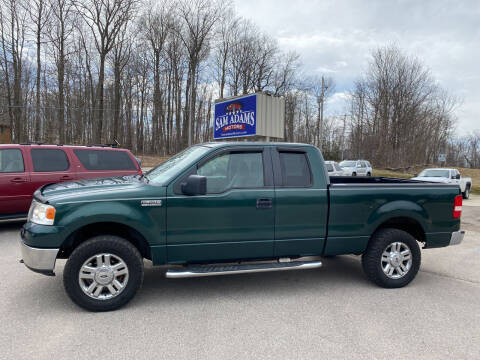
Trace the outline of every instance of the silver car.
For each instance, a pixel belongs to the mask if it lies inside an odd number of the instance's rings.
[[[339,164],[344,172],[344,176],[372,176],[373,170],[369,161],[363,160],[344,160]]]
[[[325,166],[327,170],[329,176],[344,176],[344,172],[343,170],[337,162],[333,161],[325,161]]]

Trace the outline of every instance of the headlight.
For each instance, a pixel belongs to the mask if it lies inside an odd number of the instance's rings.
[[[31,205],[28,216],[28,221],[38,224],[45,225],[53,225],[55,217],[55,209],[53,206],[41,203],[34,200]]]

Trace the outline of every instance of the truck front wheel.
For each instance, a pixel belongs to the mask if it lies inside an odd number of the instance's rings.
[[[65,290],[69,296],[77,305],[91,311],[110,311],[121,307],[132,299],[142,284],[144,275],[143,260],[137,248],[124,239],[116,236],[104,235],[89,239],[77,247],[70,256],[65,267],[63,277]]]
[[[373,235],[365,252],[362,256],[362,263],[363,269],[368,279],[382,287],[389,288],[397,288],[405,286],[414,279],[420,267],[421,259],[421,252],[417,242],[409,233],[398,229],[386,228],[378,231]]]

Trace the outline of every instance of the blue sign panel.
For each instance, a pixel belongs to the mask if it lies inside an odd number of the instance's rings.
[[[256,94],[236,99],[215,104],[214,139],[249,136],[253,136],[256,135]]]

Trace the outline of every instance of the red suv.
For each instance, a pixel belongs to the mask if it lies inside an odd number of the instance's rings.
[[[34,191],[44,184],[92,178],[97,178],[124,175],[133,175],[142,173],[139,163],[135,157],[126,149],[96,146],[39,145],[28,145],[0,144],[0,219],[17,219],[25,218],[29,208]]]

